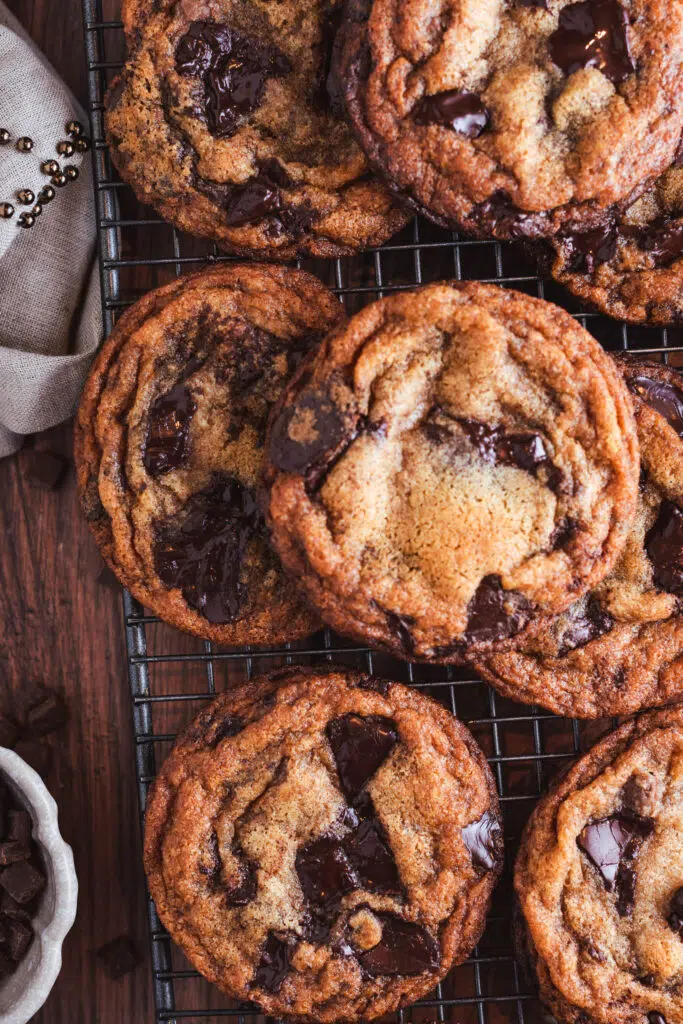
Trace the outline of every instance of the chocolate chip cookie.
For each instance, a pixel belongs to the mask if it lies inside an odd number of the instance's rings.
[[[342,670],[287,669],[267,675],[217,699],[196,719],[165,762],[147,800],[145,862],[151,893],[162,921],[198,970],[233,997],[257,1002],[268,1015],[323,1022],[370,1020],[412,1002],[432,989],[453,965],[466,958],[482,932],[490,896],[503,864],[502,833],[494,782],[482,752],[467,729],[440,705],[409,687]]]
[[[328,337],[285,390],[272,416],[267,443],[266,509],[273,540],[286,569],[295,577],[326,622],[339,631],[408,659],[458,662],[466,650],[481,653],[510,646],[518,633],[539,614],[563,610],[606,576],[624,546],[636,505],[639,466],[637,441],[630,399],[617,369],[596,341],[564,311],[538,299],[489,285],[457,282],[431,285],[372,304]]]
[[[610,316],[631,322],[658,325],[680,325],[683,321],[683,168],[674,164],[625,212],[602,227],[589,232],[557,237],[541,253],[542,263],[548,262],[551,274],[577,296]]]
[[[683,865],[681,779],[683,767],[683,709],[679,706],[634,718],[593,747],[536,807],[524,834],[515,869],[515,886],[524,920],[521,936],[538,978],[541,997],[560,1024],[679,1024],[683,1019],[683,995],[679,984],[683,966]]]
[[[106,130],[113,162],[140,199],[183,230],[215,240],[220,245],[241,254],[286,259],[305,254],[332,258],[382,243],[409,220],[384,187],[369,174],[367,161],[342,116],[336,80],[331,68],[331,53],[342,4],[341,0],[284,0],[272,5],[250,0],[221,0],[210,5],[176,0],[124,0],[123,11],[130,56],[121,75],[113,82],[107,98]]]
[[[525,643],[520,640],[514,650],[474,660],[477,671],[509,698],[539,704],[560,714],[581,717],[598,717],[629,714],[641,709],[667,703],[683,696],[683,377],[666,366],[624,359],[618,361],[634,400],[642,463],[641,482],[637,511],[626,546],[613,572],[590,593],[557,618],[551,619]]]
[[[95,362],[83,394],[76,427],[76,457],[82,508],[105,558],[120,580],[145,606],[176,627],[226,644],[277,643],[310,634],[318,623],[283,573],[269,545],[255,493],[262,462],[265,428],[269,409],[297,363],[328,330],[346,319],[340,303],[318,280],[305,272],[274,266],[229,264],[185,277],[144,297],[122,317]]]
[[[623,208],[672,162],[681,132],[680,92],[683,85],[683,8],[661,0],[484,0],[350,0],[339,53],[339,72],[352,122],[372,163],[419,208],[438,222],[484,237],[550,236],[562,229],[589,231],[603,224],[612,207]]]

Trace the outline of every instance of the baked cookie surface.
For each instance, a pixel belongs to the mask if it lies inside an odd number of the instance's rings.
[[[604,222],[612,206],[625,206],[673,161],[681,130],[679,95],[682,83],[683,7],[660,0],[587,0],[573,4],[560,0],[441,0],[350,0],[339,52],[339,72],[352,122],[373,165],[420,209],[439,222],[484,237],[550,236],[566,228],[589,230]]]
[[[268,1015],[324,1022],[371,1019],[411,1002],[432,989],[451,967],[465,959],[482,932],[490,896],[502,866],[502,834],[495,786],[484,756],[468,730],[439,704],[407,687],[358,673],[290,668],[255,680],[212,703],[184,734],[163,766],[147,800],[145,864],[151,892],[162,921],[196,967],[231,996],[256,1001]]]
[[[658,325],[680,325],[683,321],[683,168],[673,165],[631,206],[620,216],[594,231],[555,238],[550,244],[549,255],[541,258],[554,277],[574,294],[612,317],[630,322]]]
[[[476,670],[507,697],[541,705],[560,714],[579,717],[603,717],[628,714],[683,697],[683,377],[671,368],[624,358],[617,361],[634,399],[641,454],[641,481],[637,512],[626,546],[613,572],[586,596],[559,617],[549,621],[524,644],[519,642],[515,649],[475,661]]]
[[[346,319],[340,303],[318,280],[305,272],[274,266],[225,264],[178,280],[145,296],[122,316],[94,364],[84,391],[76,425],[76,457],[82,508],[104,556],[122,583],[148,608],[176,627],[226,644],[277,643],[310,634],[319,624],[283,573],[270,547],[256,498],[268,413],[290,373],[326,331]]]
[[[541,997],[559,1024],[682,1024],[683,1008],[680,979],[683,968],[683,846],[681,839],[683,748],[683,710],[673,707],[632,719],[586,753],[537,805],[525,830],[515,868],[515,887],[523,917],[520,939],[538,978]]]
[[[367,307],[328,338],[287,387],[272,416],[267,444],[266,513],[274,544],[284,563],[327,623],[342,632],[411,660],[459,661],[466,652],[505,648],[537,613],[566,608],[607,573],[624,545],[638,490],[638,450],[629,395],[613,363],[596,342],[565,311],[529,296],[478,283],[443,283],[390,297]]]
[[[284,0],[266,5],[255,0],[220,0],[216,2],[129,0],[123,10],[130,55],[121,75],[112,84],[107,97],[106,129],[112,159],[141,201],[154,206],[163,217],[189,233],[204,236],[240,254],[288,260],[302,254],[331,257],[352,253],[383,242],[407,222],[408,217],[369,173],[368,164],[340,112],[336,84],[330,70],[331,51],[341,12],[341,0]]]

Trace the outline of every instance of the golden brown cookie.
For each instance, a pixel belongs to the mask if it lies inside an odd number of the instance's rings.
[[[335,32],[341,16],[342,0],[287,0],[266,4],[253,0],[216,0],[211,4],[173,0],[125,0],[122,11],[129,45],[129,60],[107,94],[106,131],[114,164],[142,201],[154,206],[163,217],[189,233],[206,237],[237,253],[285,260],[304,254],[331,258],[381,244],[409,220],[382,185],[370,176],[366,160],[343,117],[330,64]]]
[[[632,719],[591,748],[536,806],[523,836],[515,870],[515,887],[524,920],[521,932],[525,954],[536,969],[541,997],[559,1024],[682,1024],[683,1006],[680,979],[683,969],[683,842],[681,838],[683,757],[683,710],[678,706]]]
[[[674,164],[632,205],[620,216],[595,231],[558,237],[539,253],[543,264],[548,263],[552,275],[578,297],[610,316],[631,322],[658,325],[680,325],[683,321],[683,168]]]
[[[438,222],[484,237],[551,236],[561,230],[589,230],[602,224],[613,208],[627,205],[673,161],[681,131],[682,112],[679,97],[683,82],[683,7],[661,0],[349,0],[340,49],[339,71],[352,123],[372,164],[419,208]]]
[[[368,307],[330,335],[285,390],[272,416],[267,444],[266,513],[273,540],[285,566],[326,621],[339,631],[412,660],[459,661],[466,651],[482,653],[511,646],[522,628],[541,613],[560,612],[602,579],[615,562],[625,542],[636,503],[639,466],[635,426],[628,392],[614,365],[595,340],[564,311],[538,299],[481,283],[443,283],[392,296]]]
[[[195,720],[166,760],[147,800],[144,866],[160,918],[198,970],[234,998],[257,1002],[267,1015],[321,1023],[373,1019],[408,1004],[431,990],[451,967],[467,957],[483,929],[490,896],[502,868],[502,834],[495,785],[483,754],[466,728],[443,707],[410,687],[331,667],[323,670],[290,668],[253,681],[215,701]]]
[[[147,607],[176,627],[227,644],[278,643],[309,635],[319,622],[284,575],[269,545],[255,491],[262,464],[265,429],[269,409],[299,361],[329,329],[346,320],[340,303],[317,279],[301,271],[274,266],[225,264],[178,280],[145,296],[123,315],[94,364],[84,390],[76,426],[76,457],[82,508],[104,556],[122,583]]]
[[[634,398],[642,467],[638,508],[626,546],[613,572],[591,592],[558,617],[547,621],[527,642],[519,641],[515,649],[475,660],[476,670],[508,698],[537,704],[571,717],[602,717],[626,714],[683,698],[683,379],[673,368],[623,358],[617,361]]]

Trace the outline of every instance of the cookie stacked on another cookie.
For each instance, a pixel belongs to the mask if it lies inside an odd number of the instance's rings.
[[[336,80],[331,68],[332,49],[343,0],[284,0],[270,5],[253,0],[218,0],[210,5],[169,0],[123,0],[123,16],[129,51],[128,61],[107,95],[106,131],[114,163],[142,201],[156,207],[163,217],[192,234],[205,236],[240,254],[285,259],[306,254],[325,257],[344,255],[382,243],[407,222],[407,215],[369,173],[368,163],[341,114]]]
[[[590,593],[557,618],[549,620],[530,638],[520,637],[516,649],[473,661],[478,672],[507,697],[541,705],[561,714],[588,718],[624,714],[670,702],[683,696],[683,378],[669,367],[623,358],[617,362],[633,397],[641,452],[641,478],[637,512],[624,550],[613,571]]]
[[[256,680],[219,698],[194,721],[163,765],[147,801],[144,866],[160,918],[198,970],[234,998],[257,1001],[267,1015],[322,1022],[367,1020],[389,1013],[429,992],[452,967],[466,958],[482,932],[490,898],[502,867],[503,845],[496,786],[483,754],[467,729],[438,703],[410,688],[357,673],[290,668]]]
[[[256,497],[268,411],[302,358],[330,329],[346,320],[340,303],[315,277],[297,270],[265,265],[225,265],[180,279],[145,296],[122,316],[94,364],[81,401],[76,428],[76,458],[82,507],[105,558],[123,584],[147,607],[178,628],[227,644],[280,643],[310,634],[319,623],[282,571],[269,545]]]
[[[450,282],[396,295],[371,305],[329,336],[286,388],[272,416],[267,443],[266,512],[273,542],[285,566],[326,622],[339,631],[408,659],[446,662],[515,646],[520,631],[538,629],[544,614],[560,612],[602,581],[622,552],[636,506],[639,470],[638,447],[630,397],[620,374],[596,341],[563,310],[525,295],[482,284]]]
[[[683,710],[680,706],[644,715],[625,724],[586,753],[537,805],[524,832],[515,870],[515,887],[522,914],[519,931],[520,951],[534,965],[542,998],[559,1024],[676,1024],[683,1019],[683,999],[680,982],[683,966],[683,843],[681,839],[683,752]]]

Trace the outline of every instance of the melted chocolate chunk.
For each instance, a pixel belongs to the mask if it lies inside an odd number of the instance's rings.
[[[166,394],[158,397],[151,405],[143,458],[145,469],[150,475],[155,477],[176,469],[183,463],[187,454],[189,426],[197,406],[185,384],[179,384]]]
[[[616,253],[619,235],[618,231],[614,225],[609,224],[602,227],[579,234],[568,235],[561,239],[569,267],[573,272],[593,274],[596,267],[613,259]]]
[[[274,47],[265,45],[226,26],[211,22],[192,22],[187,32],[180,40],[176,49],[176,69],[179,75],[201,77],[204,85],[206,117],[209,129],[214,136],[224,138],[233,134],[241,121],[256,109],[262,101],[267,78],[285,75],[291,71],[291,65],[287,57]]]
[[[282,208],[282,198],[279,188],[266,177],[260,174],[241,186],[236,186],[231,192],[226,208],[225,224],[230,227],[242,227],[272,216],[280,212]]]
[[[652,564],[655,583],[664,591],[672,593],[683,593],[683,513],[679,507],[672,502],[666,500],[661,503],[658,518],[646,536],[645,541],[645,548]]]
[[[654,831],[654,820],[634,814],[623,812],[587,825],[576,841],[600,872],[606,888],[616,893],[618,913],[623,917],[632,910],[635,882],[634,864],[643,842]]]
[[[523,433],[507,434],[503,427],[493,427],[475,420],[458,418],[458,422],[478,452],[483,461],[490,465],[502,464],[515,466],[539,478],[555,491],[562,481],[562,475],[552,462],[548,454],[542,437],[535,433]]]
[[[521,6],[537,8],[548,9],[548,5],[547,0],[517,0],[517,3]]]
[[[333,753],[343,792],[351,802],[355,801],[368,782],[387,758],[400,739],[393,720],[379,715],[364,716],[348,714],[329,722],[326,731]]]
[[[680,938],[683,940],[683,886],[674,892],[670,902],[670,912],[666,922],[673,931],[678,933]]]
[[[490,121],[490,113],[477,95],[471,92],[453,89],[425,97],[417,106],[415,120],[418,125],[437,124],[450,128],[457,133],[469,138],[475,138],[482,134]]]
[[[245,723],[243,719],[238,716],[227,714],[222,717],[215,725],[211,734],[210,743],[211,748],[217,746],[223,739],[236,736],[245,728]]]
[[[390,681],[371,675],[360,680],[357,685],[360,689],[376,691],[383,696],[387,696],[391,685]]]
[[[400,975],[411,976],[438,969],[441,960],[439,943],[423,926],[404,920],[395,915],[371,910],[372,915],[379,920],[382,926],[382,937],[379,943],[370,950],[357,954],[362,970],[371,977]]]
[[[480,819],[465,826],[462,830],[462,838],[465,845],[471,854],[474,864],[488,871],[493,869],[496,865],[501,854],[502,835],[500,822],[487,810]]]
[[[385,610],[385,613],[389,629],[396,635],[403,650],[410,655],[414,650],[414,642],[410,627],[415,625],[416,620],[411,616],[403,616],[393,612]]]
[[[288,935],[283,939],[274,932],[270,932],[264,946],[260,962],[251,981],[251,986],[261,988],[273,994],[278,992],[289,970],[292,955],[296,941],[294,935]]]
[[[379,892],[402,894],[403,889],[397,867],[385,832],[379,820],[375,816],[362,820],[354,831],[345,837],[343,844],[347,856],[355,871],[359,883],[357,887]]]
[[[271,426],[269,454],[272,462],[281,471],[298,473],[308,470],[318,463],[331,460],[341,444],[347,440],[344,422],[338,410],[330,398],[325,393],[309,391],[303,393],[293,407],[284,407]]]
[[[652,257],[656,267],[665,266],[680,258],[683,253],[683,220],[676,220],[670,221],[664,220],[651,226],[640,236],[639,243],[641,248],[649,252]]]
[[[324,910],[335,913],[339,902],[344,894],[360,887],[358,879],[340,839],[334,835],[325,835],[309,842],[296,853],[296,870],[305,897],[309,902]]]
[[[558,27],[549,38],[550,59],[568,75],[584,67],[595,67],[614,83],[619,83],[633,73],[635,68],[630,51],[628,36],[629,19],[626,11],[617,0],[583,0],[565,7],[560,11]]]
[[[666,419],[679,436],[683,438],[683,390],[674,385],[653,379],[644,375],[627,378],[627,383],[630,390]]]
[[[656,1011],[648,1012],[647,1018],[648,1024],[667,1024],[666,1017],[665,1019],[664,1015]]]
[[[173,520],[158,526],[154,553],[157,574],[166,587],[180,588],[187,604],[213,623],[228,623],[237,619],[246,596],[246,589],[240,578],[241,566],[249,541],[259,526],[260,520],[254,495],[235,478],[228,475],[217,475],[207,489],[192,496],[180,515],[180,523]]]
[[[614,625],[614,618],[602,608],[598,600],[590,596],[583,612],[571,618],[560,638],[560,643],[557,653],[557,657],[563,657],[572,651],[586,645],[612,629]]]
[[[469,603],[467,628],[463,638],[464,643],[478,643],[498,640],[513,636],[522,630],[529,620],[531,613],[529,602],[519,593],[512,591],[507,591],[502,588],[500,577],[492,575],[483,578]]]

